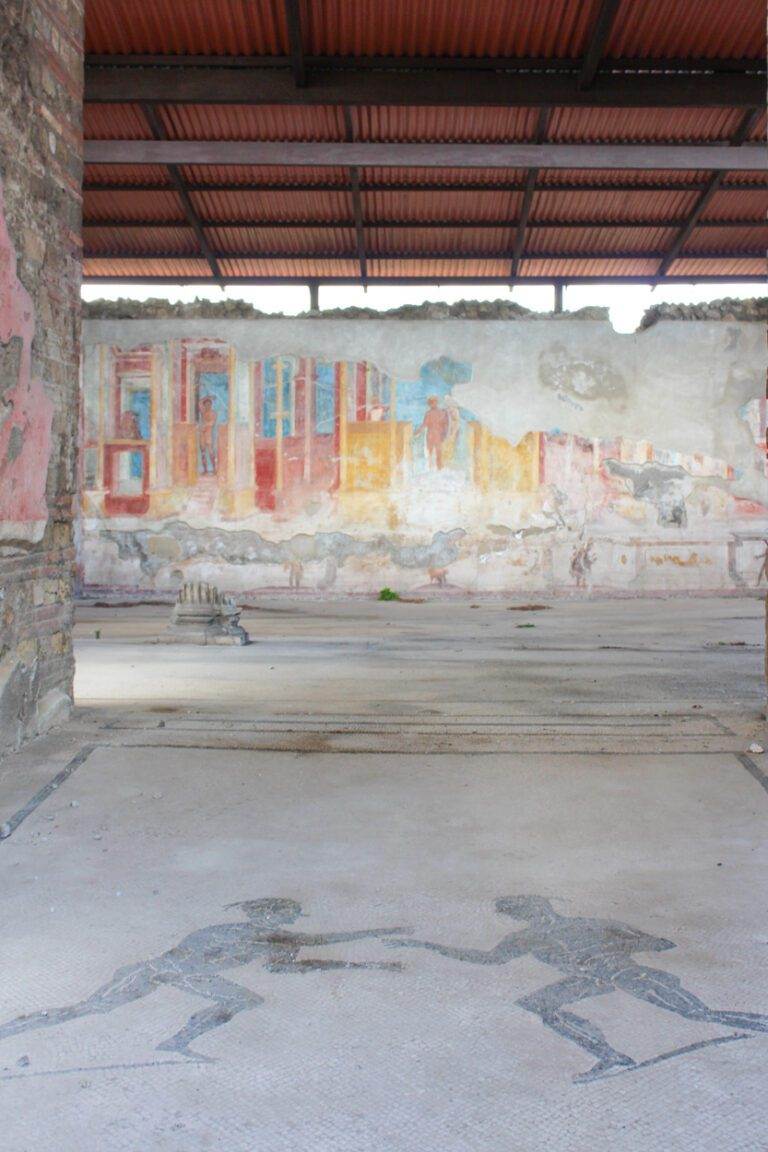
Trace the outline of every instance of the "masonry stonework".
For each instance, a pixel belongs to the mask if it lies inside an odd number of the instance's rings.
[[[76,488],[79,377],[83,27],[83,0],[3,0],[0,22],[0,752],[13,748],[66,716],[71,704],[73,664],[71,641],[73,567],[73,506]]]

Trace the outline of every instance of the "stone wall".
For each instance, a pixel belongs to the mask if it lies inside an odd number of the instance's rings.
[[[765,324],[722,314],[686,323],[660,321],[632,335],[617,334],[605,318],[589,316],[483,318],[478,314],[380,317],[224,318],[199,306],[196,315],[84,321],[83,578],[86,589],[171,595],[182,580],[206,579],[234,593],[371,594],[385,586],[410,595],[754,593],[762,580],[768,503],[765,443]]]
[[[3,0],[0,21],[0,751],[11,748],[66,716],[70,707],[73,666],[71,643],[73,549],[73,501],[75,493],[79,363],[83,0]]]

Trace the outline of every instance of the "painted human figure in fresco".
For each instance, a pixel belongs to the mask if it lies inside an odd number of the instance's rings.
[[[570,571],[576,582],[576,587],[581,589],[585,588],[596,556],[593,550],[593,541],[589,539],[584,543],[578,544],[574,549],[570,564]]]
[[[439,399],[437,395],[432,395],[427,398],[427,409],[421,424],[413,434],[417,436],[423,432],[425,436],[426,450],[428,466],[435,469],[443,469],[443,447],[449,432],[449,415],[447,411],[439,407]]]
[[[146,996],[160,987],[171,986],[213,1003],[192,1015],[182,1029],[157,1046],[158,1050],[176,1052],[205,1062],[211,1059],[194,1052],[189,1046],[197,1037],[231,1020],[237,1013],[257,1007],[265,1000],[247,987],[225,978],[221,973],[260,960],[267,971],[274,973],[299,973],[330,970],[377,969],[400,970],[400,963],[312,959],[298,959],[300,950],[412,931],[408,928],[388,928],[318,934],[290,932],[285,926],[303,915],[300,904],[292,900],[271,897],[228,905],[242,910],[247,919],[205,927],[190,934],[158,957],[123,967],[108,982],[84,1000],[70,1006],[27,1014],[0,1026],[0,1040],[89,1015],[104,1014]]]
[[[199,440],[202,468],[203,473],[217,473],[217,462],[215,432],[217,419],[212,397],[204,396],[200,402],[199,427]]]
[[[555,911],[548,899],[530,894],[497,899],[495,906],[497,913],[528,924],[526,928],[509,934],[490,950],[451,947],[415,939],[387,942],[393,946],[428,949],[450,958],[482,965],[503,965],[515,958],[528,955],[564,974],[564,979],[515,1000],[517,1005],[537,1015],[546,1026],[591,1054],[597,1061],[592,1069],[574,1079],[580,1082],[636,1065],[633,1059],[613,1048],[597,1025],[569,1010],[567,1005],[617,991],[690,1020],[741,1030],[768,1033],[768,1016],[750,1012],[714,1010],[682,986],[677,976],[633,960],[634,952],[659,952],[676,947],[671,941],[651,936],[622,923],[603,919],[562,916]]]
[[[137,414],[132,411],[128,410],[121,413],[119,423],[119,434],[122,439],[138,440],[141,439],[141,434]]]

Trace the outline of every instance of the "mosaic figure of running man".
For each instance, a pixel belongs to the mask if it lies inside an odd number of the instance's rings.
[[[158,1050],[175,1052],[202,1061],[210,1061],[192,1050],[189,1045],[201,1035],[231,1020],[237,1013],[257,1007],[265,1001],[262,996],[220,975],[221,971],[242,966],[260,958],[266,970],[275,973],[295,973],[344,969],[401,969],[400,963],[310,959],[298,959],[301,948],[328,945],[409,932],[410,928],[387,928],[320,934],[295,933],[282,928],[302,916],[301,905],[290,899],[268,898],[228,905],[242,909],[248,919],[205,927],[186,936],[175,947],[157,957],[118,969],[111,980],[83,1001],[69,1006],[25,1015],[0,1026],[0,1040],[34,1030],[53,1026],[84,1016],[108,1013],[123,1005],[146,996],[161,986],[169,985],[213,1002],[193,1015],[181,1030],[157,1046]]]
[[[517,1005],[539,1016],[544,1024],[590,1053],[598,1061],[588,1072],[574,1078],[578,1081],[589,1080],[617,1069],[634,1065],[634,1059],[614,1049],[596,1025],[566,1008],[573,1003],[619,990],[684,1018],[741,1030],[768,1032],[768,1016],[749,1012],[713,1010],[682,986],[678,978],[664,971],[633,961],[632,952],[664,951],[676,946],[668,940],[653,937],[619,922],[599,919],[561,916],[546,898],[523,894],[496,900],[496,912],[529,924],[525,929],[507,935],[491,950],[456,948],[414,939],[387,942],[392,945],[428,949],[450,958],[478,964],[503,964],[527,954],[565,974],[565,979],[516,1000]]]

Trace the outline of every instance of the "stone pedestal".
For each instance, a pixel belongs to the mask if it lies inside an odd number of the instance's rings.
[[[168,642],[204,645],[244,645],[250,642],[249,636],[239,623],[240,610],[231,598],[221,593],[214,586],[204,582],[193,582],[182,585],[172,612],[172,619],[163,638]]]

